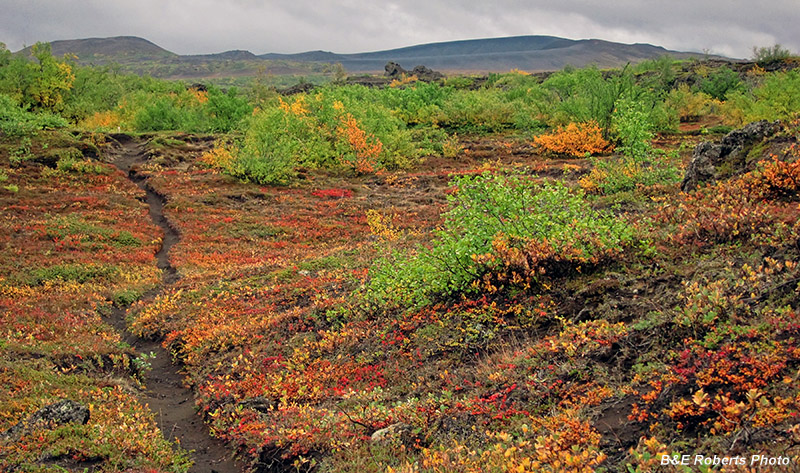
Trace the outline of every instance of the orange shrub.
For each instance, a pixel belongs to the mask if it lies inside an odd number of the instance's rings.
[[[198,102],[196,103],[203,104],[208,102],[208,91],[202,90],[195,88],[190,88],[189,91],[190,95]]]
[[[769,198],[784,198],[791,199],[797,196],[798,190],[800,190],[800,159],[790,162],[785,162],[780,160],[773,156],[771,160],[764,160],[759,163],[761,168],[757,172],[753,173],[749,183],[752,187],[751,191],[760,197]],[[790,155],[800,156],[800,149],[796,144],[789,149]]]
[[[347,165],[353,168],[357,173],[362,174],[373,172],[378,159],[383,149],[382,142],[373,135],[366,132],[360,127],[358,121],[349,113],[341,118],[341,123],[336,132],[345,139],[350,149],[353,153],[355,157],[342,157],[343,164]]]
[[[559,127],[555,132],[538,136],[533,139],[533,144],[548,152],[569,155],[579,157],[589,154],[603,153],[609,150],[610,144],[603,138],[601,129],[596,122],[592,121],[584,123],[571,123],[564,127]]]

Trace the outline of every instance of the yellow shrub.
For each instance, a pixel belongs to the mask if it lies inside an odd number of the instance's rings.
[[[105,129],[112,130],[121,127],[121,119],[120,114],[115,111],[105,111],[103,112],[97,112],[80,122],[80,127],[83,128],[92,130],[99,129]]]
[[[395,240],[402,236],[403,232],[395,226],[393,222],[396,215],[383,214],[373,209],[371,209],[366,212],[367,223],[370,227],[371,233],[385,240]]]
[[[396,79],[392,80],[389,86],[393,88],[402,86],[410,84],[419,80],[417,76],[412,74],[404,77],[401,79]]]
[[[200,161],[213,168],[225,170],[230,170],[235,159],[228,146],[223,143],[217,142],[212,150],[207,151],[200,156]]]
[[[720,101],[714,99],[705,93],[692,91],[687,84],[680,84],[678,88],[671,91],[666,99],[666,104],[668,108],[676,111],[680,121],[687,121],[695,119],[699,117],[708,115],[715,112],[722,105]]]

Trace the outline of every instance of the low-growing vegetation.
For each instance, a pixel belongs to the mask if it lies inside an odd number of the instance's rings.
[[[534,471],[683,471],[663,464],[664,455],[772,456],[800,465],[800,348],[798,344],[800,133],[798,74],[780,50],[757,53],[758,63],[676,62],[666,58],[607,72],[591,67],[536,75],[515,71],[481,78],[453,77],[427,84],[407,75],[382,89],[332,83],[286,97],[257,83],[239,90],[121,75],[113,68],[81,68],[39,44],[32,59],[0,52],[0,310],[0,470],[9,471],[187,472],[193,456],[157,427],[157,414],[144,406],[142,382],[153,356],[133,349],[112,326],[118,316],[138,338],[159,340],[181,365],[200,417],[249,471],[423,472]],[[725,150],[731,160],[688,166],[703,140],[732,142],[744,132],[733,129],[755,119],[778,120],[773,132]],[[69,400],[86,409],[85,421],[37,420],[43,408]],[[681,177],[700,166],[697,189],[679,190]],[[159,254],[165,239],[176,244]]]

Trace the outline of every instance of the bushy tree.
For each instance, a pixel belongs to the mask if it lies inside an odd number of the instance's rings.
[[[776,44],[770,47],[753,47],[753,55],[752,60],[762,65],[768,64],[784,60],[791,56],[791,52],[779,44]]]
[[[0,92],[7,94],[23,106],[32,110],[44,110],[54,112],[58,112],[63,109],[65,96],[72,87],[75,80],[72,66],[65,60],[60,61],[53,57],[49,43],[38,43],[32,47],[33,62],[22,56],[10,57],[4,47],[2,49],[6,52],[0,53]]]

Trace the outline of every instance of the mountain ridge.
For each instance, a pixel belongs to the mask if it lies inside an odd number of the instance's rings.
[[[227,72],[237,76],[251,73],[260,67],[279,64],[289,71],[295,69],[303,71],[339,63],[351,72],[382,72],[385,64],[391,60],[409,69],[419,64],[449,72],[500,72],[512,69],[526,70],[531,72],[557,70],[569,65],[579,67],[594,64],[600,67],[614,67],[667,55],[680,59],[707,57],[703,54],[670,50],[647,43],[626,44],[597,39],[570,39],[552,36],[528,35],[496,38],[471,39],[420,44],[393,49],[355,53],[340,53],[318,50],[295,53],[273,53],[255,54],[246,50],[233,50],[209,54],[179,55],[142,38],[131,36],[52,41],[51,46],[54,55],[72,54],[78,57],[78,63],[101,65],[115,63],[126,66],[135,72],[146,73],[148,68],[161,72],[155,76],[202,77],[213,69],[215,76]],[[30,54],[30,47],[16,53]]]

